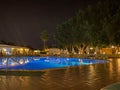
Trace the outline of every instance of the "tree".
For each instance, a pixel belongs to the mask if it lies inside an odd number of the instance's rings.
[[[119,45],[120,43],[119,37],[120,35],[120,27],[119,29],[120,23],[120,13],[119,4],[118,4],[115,2],[107,2],[109,1],[101,2],[103,1],[99,2],[95,5],[91,6],[90,4],[86,9],[82,10],[80,10],[77,14],[77,15],[69,19],[57,27],[57,35],[56,39],[58,40],[59,44],[63,46],[64,47],[75,47],[79,49],[80,48],[84,54],[85,49],[89,46],[105,46],[110,44],[114,44]]]
[[[49,35],[47,31],[45,30],[41,32],[40,37],[43,42],[43,46],[44,44],[43,48],[45,51],[46,45],[47,40],[48,42],[49,36]]]
[[[107,34],[109,41],[110,44],[113,45],[120,45],[120,39],[119,41],[120,35],[120,26],[119,28],[120,24],[120,9],[118,9],[117,13],[112,17],[110,22],[106,23],[106,24],[105,28],[104,28]]]

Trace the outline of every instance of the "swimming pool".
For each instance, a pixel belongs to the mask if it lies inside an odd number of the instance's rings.
[[[54,57],[12,57],[8,58],[0,58],[0,70],[2,70],[8,68],[10,70],[42,70],[56,68],[61,68],[74,66],[87,65],[92,64],[105,63],[108,61],[104,60],[98,60],[86,59],[74,58],[70,58]]]

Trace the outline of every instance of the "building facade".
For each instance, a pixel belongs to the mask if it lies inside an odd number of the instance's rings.
[[[30,49],[26,47],[17,46],[9,45],[0,44],[0,55],[4,55],[2,56],[7,55],[29,55],[30,53]]]

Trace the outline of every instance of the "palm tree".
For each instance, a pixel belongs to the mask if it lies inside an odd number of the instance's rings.
[[[40,37],[43,42],[43,46],[44,44],[43,48],[45,51],[46,45],[47,40],[48,42],[49,36],[49,35],[47,31],[45,29],[42,33],[41,31]]]

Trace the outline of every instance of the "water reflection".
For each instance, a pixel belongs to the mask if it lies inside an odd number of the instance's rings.
[[[17,66],[17,65],[29,63],[29,62],[28,58],[0,58],[0,68],[5,68],[8,63],[9,68],[10,67],[13,66]]]

